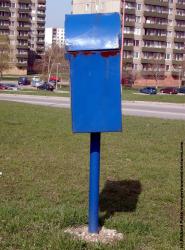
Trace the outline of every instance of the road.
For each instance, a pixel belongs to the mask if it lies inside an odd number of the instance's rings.
[[[185,120],[185,104],[181,104],[163,103],[155,102],[133,101],[123,101],[122,104],[122,111],[124,115],[128,115],[146,117],[153,117],[166,119]],[[41,96],[27,95],[5,94],[0,94],[0,100],[5,101],[10,101],[30,104],[47,106],[61,108],[70,108],[70,101],[69,97],[61,97]]]

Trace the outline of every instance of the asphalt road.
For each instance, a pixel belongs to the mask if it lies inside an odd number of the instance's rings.
[[[122,104],[122,109],[123,115],[128,115],[146,117],[153,117],[166,119],[185,120],[185,104],[179,104],[165,103],[153,102],[131,101],[123,101]],[[9,101],[25,103],[30,104],[48,106],[52,107],[65,108],[70,108],[70,101],[69,97],[61,97],[41,96],[27,95],[5,94],[0,94],[0,100],[5,101]]]

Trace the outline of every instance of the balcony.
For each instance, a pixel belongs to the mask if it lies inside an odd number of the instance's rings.
[[[37,7],[38,11],[45,11],[46,9],[46,7],[44,6],[39,6]]]
[[[44,33],[42,34],[38,34],[37,37],[40,38],[45,38],[45,34]]]
[[[135,8],[133,9],[125,9],[125,14],[135,15],[136,11]]]
[[[9,7],[0,7],[0,11],[5,12],[11,13],[9,12],[11,12]]]
[[[45,16],[45,13],[38,13],[37,11],[37,17],[44,18],[45,18],[46,14]]]
[[[7,20],[7,22],[10,18],[10,16],[0,16],[0,20]]]
[[[185,14],[184,16],[178,15],[176,15],[175,18],[177,20],[185,20]]]
[[[19,22],[31,23],[31,18],[27,17],[18,17],[17,20]]]
[[[127,46],[129,45],[124,45],[123,49],[124,47],[124,51],[133,51],[134,48],[133,45]]]
[[[167,37],[168,36],[163,36],[149,35],[143,35],[143,40],[147,40],[158,41],[166,41]]]
[[[27,45],[19,45],[21,44],[17,45],[17,49],[29,49],[29,46]]]
[[[164,24],[154,24],[144,23],[143,27],[146,28],[150,29],[154,29],[167,30],[167,23],[166,25]]]
[[[26,14],[31,13],[31,9],[20,9],[19,8],[18,13],[25,13]]]
[[[45,19],[41,20],[37,20],[37,23],[40,24],[45,24]]]
[[[42,27],[37,27],[37,30],[40,31],[45,31],[45,27],[44,26]]]
[[[19,68],[23,68],[26,69],[28,65],[27,62],[19,62],[15,65]]]
[[[123,58],[123,62],[124,64],[129,63],[133,63],[133,58]]]
[[[135,3],[136,3],[136,0],[126,0],[126,2]]]
[[[144,16],[147,17],[147,16],[152,17],[166,18],[167,20],[168,16],[168,13],[159,13],[156,11],[157,12],[148,11],[144,11]]]
[[[174,37],[174,42],[184,42],[185,40],[185,38],[182,38]]]
[[[184,32],[185,30],[185,25],[184,27],[180,26],[175,26],[174,30],[175,28],[175,31],[180,31]]]
[[[43,45],[42,47],[37,47],[37,52],[39,53],[42,52],[40,53],[44,52],[45,49]]]
[[[175,54],[185,54],[185,49],[174,49],[173,52]]]
[[[17,54],[16,57],[19,58],[23,58],[27,59],[28,57],[28,53],[24,54]]]
[[[177,3],[176,6],[177,9],[184,9],[185,11],[185,4],[181,4]]]
[[[168,7],[168,2],[167,1],[155,0],[156,1],[150,0],[145,0],[144,3],[150,5],[154,5],[152,6],[156,5],[157,6]]]
[[[30,36],[22,36],[18,35],[17,38],[17,40],[29,40],[30,38]]]
[[[46,0],[38,0],[38,4],[46,4]]]
[[[173,59],[172,62],[173,65],[182,65],[183,61],[182,59],[181,61]]]
[[[9,26],[5,25],[0,25],[0,30],[9,30]]]
[[[143,64],[147,64],[156,65],[160,65],[165,64],[165,59],[161,59],[149,58],[151,59],[147,58],[149,59],[143,58],[141,60],[142,65]]]
[[[17,29],[19,31],[30,31],[31,29],[30,25],[29,27],[22,27],[18,26]]]
[[[135,23],[137,22],[134,21],[125,21],[124,26],[129,27],[135,27]]]
[[[37,41],[37,45],[44,46],[45,42],[46,41]]]
[[[147,47],[143,47],[142,50],[144,52],[152,52],[165,53],[166,52],[166,48],[161,48]]]
[[[127,34],[129,33],[124,33],[124,38],[133,39],[134,39],[134,34],[133,33]]]
[[[164,76],[165,72],[164,68],[162,71],[156,70],[157,71],[153,70],[149,69],[150,70],[143,70],[142,72],[142,76],[155,76],[157,73],[157,76]]]
[[[18,0],[18,3],[23,4],[32,4],[32,1],[30,0]]]

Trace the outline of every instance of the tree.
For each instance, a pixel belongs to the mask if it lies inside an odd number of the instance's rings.
[[[40,60],[36,60],[34,67],[34,68],[42,73],[44,79],[48,81],[49,81],[51,74],[57,75],[58,77],[58,73],[61,72],[60,76],[61,75],[69,76],[69,68],[67,60],[65,58],[65,52],[64,48],[54,44],[54,45],[51,46],[46,48],[45,54],[43,56]]]
[[[2,80],[3,73],[4,71],[9,69],[10,67],[10,41],[8,37],[9,36],[4,35],[0,35],[0,77]]]

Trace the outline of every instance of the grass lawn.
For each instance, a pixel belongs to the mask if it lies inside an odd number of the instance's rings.
[[[154,95],[140,94],[138,90],[137,89],[133,89],[123,88],[122,95],[123,100],[134,101],[146,101],[161,102],[178,103],[185,103],[185,95]]]
[[[137,89],[132,89],[124,88],[122,94],[122,96],[123,100],[130,101],[147,101],[160,102],[179,103],[185,103],[185,95],[180,95],[182,96],[176,95],[140,95]],[[65,93],[59,93],[47,91],[40,91],[35,89],[31,90],[15,91],[0,91],[0,95],[1,93],[16,94],[33,95],[50,96],[69,97],[70,95],[70,91],[68,86],[64,86],[58,90],[65,91],[67,92]]]
[[[64,91],[62,92],[56,92],[48,91],[33,89],[26,89],[15,91],[0,91],[0,94],[9,94],[26,95],[30,95],[47,96],[53,96],[64,97],[68,97],[70,96],[69,89],[68,87],[64,87],[58,90],[60,91]]]
[[[59,250],[113,250],[179,250],[179,195],[180,191],[179,180],[179,150],[181,140],[185,138],[185,125],[184,121],[178,121],[131,117],[123,117],[124,133],[118,133],[102,134],[102,147],[100,193],[101,223],[108,228],[114,228],[123,233],[126,239],[113,246],[94,245],[74,240],[63,232],[65,228],[70,226],[87,224],[88,192],[88,172],[89,138],[88,134],[78,135],[73,135],[70,126],[70,114],[68,110],[4,102],[0,102],[0,170],[2,174],[0,181],[1,190],[0,195],[0,249]]]

